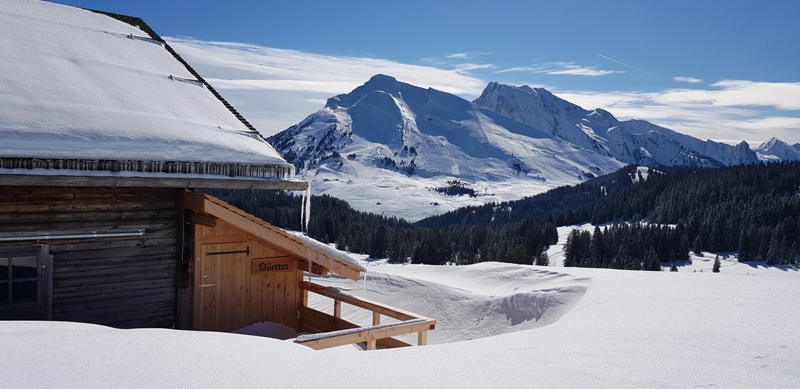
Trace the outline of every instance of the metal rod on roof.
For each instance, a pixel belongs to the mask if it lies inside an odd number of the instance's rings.
[[[0,242],[19,241],[31,241],[56,240],[90,238],[124,237],[143,236],[145,232],[144,228],[132,231],[125,231],[103,232],[94,231],[82,233],[58,233],[54,234],[48,233],[40,233],[28,235],[24,234],[4,235],[0,236]]]

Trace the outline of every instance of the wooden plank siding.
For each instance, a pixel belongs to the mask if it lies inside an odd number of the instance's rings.
[[[179,260],[179,215],[182,191],[178,189],[83,187],[0,187],[0,233],[40,233],[87,230],[112,231],[116,229],[127,230],[144,229],[144,236],[128,237],[103,237],[63,240],[43,240],[49,247],[53,260],[52,295],[52,319],[100,324],[121,328],[152,327],[172,327],[176,321],[176,270]],[[4,246],[32,244],[36,242],[0,242]]]
[[[194,290],[195,296],[193,329],[227,331],[260,322],[276,322],[296,330],[298,326],[298,312],[303,303],[303,295],[299,287],[303,274],[303,269],[298,267],[298,260],[260,237],[247,233],[225,220],[217,218],[213,227],[195,224],[195,253],[199,261],[194,264]],[[252,263],[260,260],[283,259],[288,261],[290,267],[284,271],[274,272],[254,273]],[[215,277],[210,274],[202,274],[217,266],[222,269],[213,271],[231,276],[223,279],[215,279],[216,287],[202,287],[204,276]],[[224,255],[210,257],[204,252],[210,247],[215,247],[222,251],[248,250],[246,255]],[[212,298],[219,306],[210,307],[213,303],[205,298],[205,293],[219,293]],[[234,250],[234,244],[241,245]]]

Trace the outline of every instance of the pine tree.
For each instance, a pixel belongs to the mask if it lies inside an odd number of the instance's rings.
[[[712,271],[712,272],[716,273],[720,272],[721,263],[720,262],[719,256],[717,255],[713,264]]]
[[[548,266],[550,265],[549,261],[549,257],[547,253],[543,252],[537,256],[535,263],[535,265],[542,266]]]
[[[661,271],[661,265],[657,255],[653,249],[649,249],[646,253],[644,258],[643,265],[643,270],[657,271]]]
[[[702,244],[702,240],[700,236],[701,235],[697,235],[694,241],[693,246],[693,252],[697,255],[702,255],[702,248],[703,250]]]

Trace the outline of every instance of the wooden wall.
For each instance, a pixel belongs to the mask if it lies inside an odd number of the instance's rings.
[[[67,231],[93,229],[145,229],[145,235],[137,237],[97,238],[41,241],[48,244],[53,258],[52,303],[52,319],[100,324],[121,328],[150,327],[172,327],[176,320],[176,268],[179,256],[179,233],[181,190],[174,189],[122,188],[0,187],[0,233]],[[4,246],[32,244],[37,242],[0,242]]]
[[[298,268],[296,259],[280,251],[254,236],[245,233],[221,219],[217,219],[215,227],[197,225],[195,232],[195,252],[196,260],[193,265],[194,281],[194,319],[193,328],[202,330],[229,331],[259,322],[276,322],[296,330],[299,310],[302,305],[302,293],[298,286],[303,276],[303,270]],[[253,267],[263,263],[277,263],[289,265],[287,269],[276,271],[259,272]],[[213,259],[206,254],[214,251],[221,252],[230,252],[248,250],[246,254],[233,254],[220,256],[211,264],[207,263]],[[205,283],[209,285],[212,281],[216,286],[210,287],[200,287]]]

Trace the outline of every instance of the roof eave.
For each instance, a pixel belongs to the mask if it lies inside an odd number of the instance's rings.
[[[184,189],[197,188],[220,189],[255,189],[278,190],[305,190],[309,187],[307,182],[299,179],[260,179],[241,177],[237,178],[223,177],[218,178],[210,177],[182,177],[178,174],[163,176],[146,177],[85,176],[71,175],[38,175],[16,174],[0,174],[0,186],[49,186],[72,187],[140,187],[163,188],[179,188]]]

